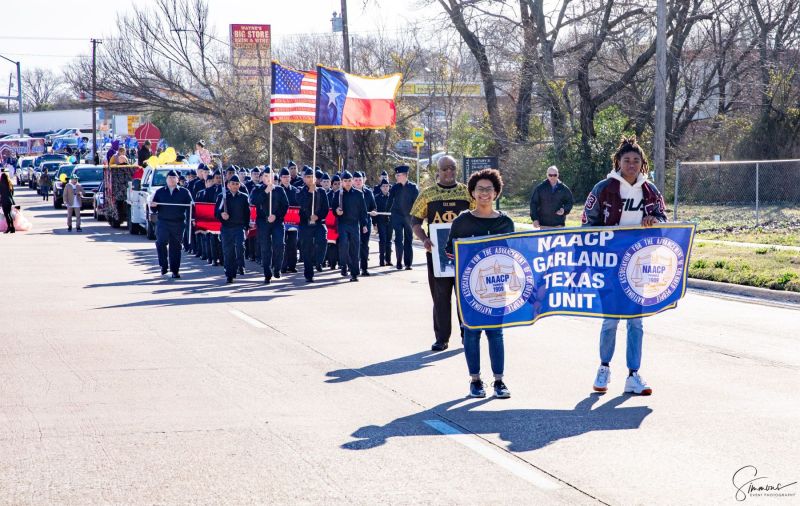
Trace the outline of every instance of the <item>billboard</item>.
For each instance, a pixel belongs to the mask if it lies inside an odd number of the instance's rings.
[[[271,25],[259,24],[230,24],[231,61],[236,70],[236,74],[245,81],[252,81],[254,85],[259,82],[261,76],[268,78],[270,73],[271,55]],[[263,84],[268,85],[266,79]]]
[[[473,97],[483,97],[482,87],[480,83],[445,83],[441,82],[437,83],[409,82],[404,82],[401,87],[399,93],[404,96],[424,96],[426,97],[431,95],[440,96]]]

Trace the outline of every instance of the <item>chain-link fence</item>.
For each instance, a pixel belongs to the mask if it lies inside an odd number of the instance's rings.
[[[735,228],[762,227],[800,227],[800,160],[757,160],[751,161],[676,162],[672,217],[676,221],[696,221],[700,230],[721,230]]]

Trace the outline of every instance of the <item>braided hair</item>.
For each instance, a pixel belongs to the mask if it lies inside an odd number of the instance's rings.
[[[632,152],[639,154],[642,160],[642,166],[640,170],[641,173],[646,175],[649,170],[649,166],[647,158],[642,147],[638,144],[636,136],[627,137],[623,136],[617,149],[611,158],[614,170],[619,172],[620,166],[620,162],[623,155],[627,153]]]

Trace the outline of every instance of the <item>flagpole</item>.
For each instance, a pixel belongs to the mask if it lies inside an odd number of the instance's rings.
[[[316,124],[314,130],[313,146],[312,165],[312,173],[313,171],[312,180],[312,198],[311,215],[314,215],[315,207],[315,200],[316,188],[315,184],[316,162],[317,133]]]
[[[273,174],[272,170],[273,158],[273,124],[274,123],[270,122],[269,145],[269,165],[270,169],[269,173],[270,185],[273,185]],[[272,192],[270,189],[269,202],[269,214],[268,216],[272,214]]]

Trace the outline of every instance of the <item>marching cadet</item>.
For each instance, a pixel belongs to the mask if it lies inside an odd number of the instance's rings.
[[[383,170],[380,174],[378,184],[373,187],[373,192],[376,197],[377,197],[380,192],[381,185],[383,180],[387,180],[388,182],[389,176],[387,170]]]
[[[411,270],[413,260],[411,214],[412,207],[419,194],[419,190],[415,183],[408,181],[409,166],[402,165],[395,168],[395,177],[397,182],[391,187],[389,194],[390,223],[395,237],[394,242],[397,262],[396,266],[397,270],[403,269],[403,262],[406,270]]]
[[[320,186],[325,190],[326,194],[331,190],[331,180],[330,175],[326,172],[322,172]]]
[[[324,222],[329,210],[327,195],[321,188],[316,188],[314,179],[314,172],[311,168],[306,166],[303,173],[304,186],[297,196],[297,201],[300,208],[300,225],[298,239],[303,250],[302,255],[304,259],[304,276],[307,282],[313,282],[314,270],[321,271],[321,264],[324,258],[327,247],[327,229]]]
[[[338,200],[335,212],[337,216],[337,228],[339,235],[338,243],[340,250],[339,255],[342,266],[341,272],[342,276],[347,276],[348,267],[350,272],[350,282],[358,282],[360,248],[359,244],[365,231],[369,231],[367,208],[364,196],[362,192],[353,187],[353,180],[349,171],[345,171],[342,176],[342,188],[337,194]]]
[[[377,216],[376,205],[375,199],[372,190],[364,184],[365,180],[365,173],[358,171],[354,174],[353,183],[353,187],[362,193],[365,203],[367,211],[367,217],[366,230],[361,230],[359,251],[361,274],[363,276],[371,276],[368,271],[369,245],[372,226],[371,218]]]
[[[250,196],[250,204],[256,207],[256,221],[258,240],[260,246],[263,271],[265,284],[269,284],[272,277],[279,278],[284,254],[284,219],[289,207],[288,199],[283,188],[275,185],[269,169],[265,169],[261,176],[262,183],[254,188]]]
[[[198,230],[196,234],[196,240],[199,246],[200,258],[205,261],[212,264],[212,255],[210,247],[210,242],[207,236],[212,234],[205,231]],[[211,200],[206,198],[206,191],[214,187],[214,176],[207,174],[205,182],[205,187],[197,192],[195,202],[211,203],[215,203],[215,197]]]
[[[330,189],[327,193],[330,210],[338,207],[337,201],[341,183],[341,178],[339,174],[334,174],[331,180]],[[339,242],[338,238],[334,243],[327,248],[326,255],[326,261],[331,270],[335,270],[339,261]],[[338,215],[337,217],[337,232],[338,230]]]
[[[215,215],[221,222],[221,229],[220,233],[222,241],[223,255],[227,283],[232,283],[236,273],[244,275],[244,246],[245,232],[249,228],[250,214],[249,202],[245,193],[239,191],[240,181],[238,175],[232,175],[227,184],[227,191],[218,196],[215,205]]]
[[[219,234],[207,233],[206,238],[210,255],[208,262],[214,266],[218,266],[222,265],[223,257],[220,236]],[[220,171],[215,171],[213,177],[213,185],[205,191],[204,202],[215,203],[217,199],[222,192],[222,176]]]
[[[284,224],[285,232],[285,247],[283,261],[281,268],[281,272],[285,273],[287,272],[296,273],[297,258],[298,250],[298,230],[296,226]],[[297,197],[299,190],[291,184],[291,174],[289,168],[285,167],[281,169],[279,176],[281,189],[282,187],[285,192],[290,206],[298,206]]]
[[[192,205],[192,197],[188,190],[178,185],[178,175],[174,170],[170,170],[167,175],[167,185],[156,190],[151,200],[150,207],[158,212],[158,220],[156,224],[156,247],[162,276],[166,274],[169,269],[172,273],[172,278],[180,278],[179,272],[181,257],[181,240],[185,226],[187,206]]]
[[[254,237],[247,237],[245,243],[245,258],[255,262],[259,260],[257,258],[260,254],[260,249],[258,246],[258,236]],[[258,168],[254,168],[249,172],[252,177],[248,176],[243,184],[243,191],[250,195],[255,187],[260,184],[260,178],[259,176],[260,172]],[[240,176],[240,182],[241,180],[241,174]]]
[[[299,189],[304,186],[303,178],[298,173],[298,167],[294,161],[290,160],[287,166],[290,174],[290,184],[295,187]]]
[[[389,221],[389,216],[379,214],[373,218],[378,230],[379,244],[379,266],[392,266],[391,253],[391,248],[392,230]],[[382,179],[377,187],[375,195],[376,211],[380,213],[385,213],[390,211],[389,206],[389,195],[390,185],[388,179]]]
[[[421,225],[426,221],[428,225],[439,223],[451,223],[463,211],[475,208],[475,204],[466,185],[456,181],[456,160],[448,155],[438,159],[437,184],[425,189],[415,201],[411,213],[414,233],[423,243],[426,251],[428,282],[433,302],[433,318],[435,341],[431,348],[434,351],[442,351],[448,348],[451,331],[451,300],[454,290],[455,277],[435,277],[433,267],[433,254],[440,254],[432,251],[432,241]],[[460,333],[463,337],[463,327]]]
[[[192,228],[192,224],[190,218],[191,215],[189,207],[185,209],[186,217],[186,226],[184,227],[183,238],[183,247],[187,254],[192,254],[196,248],[197,244],[193,241],[190,241],[190,237],[193,233]],[[192,188],[196,179],[196,170],[189,170],[184,178],[182,179],[183,176],[179,176],[179,185],[187,189],[194,200],[195,195],[192,191]]]

